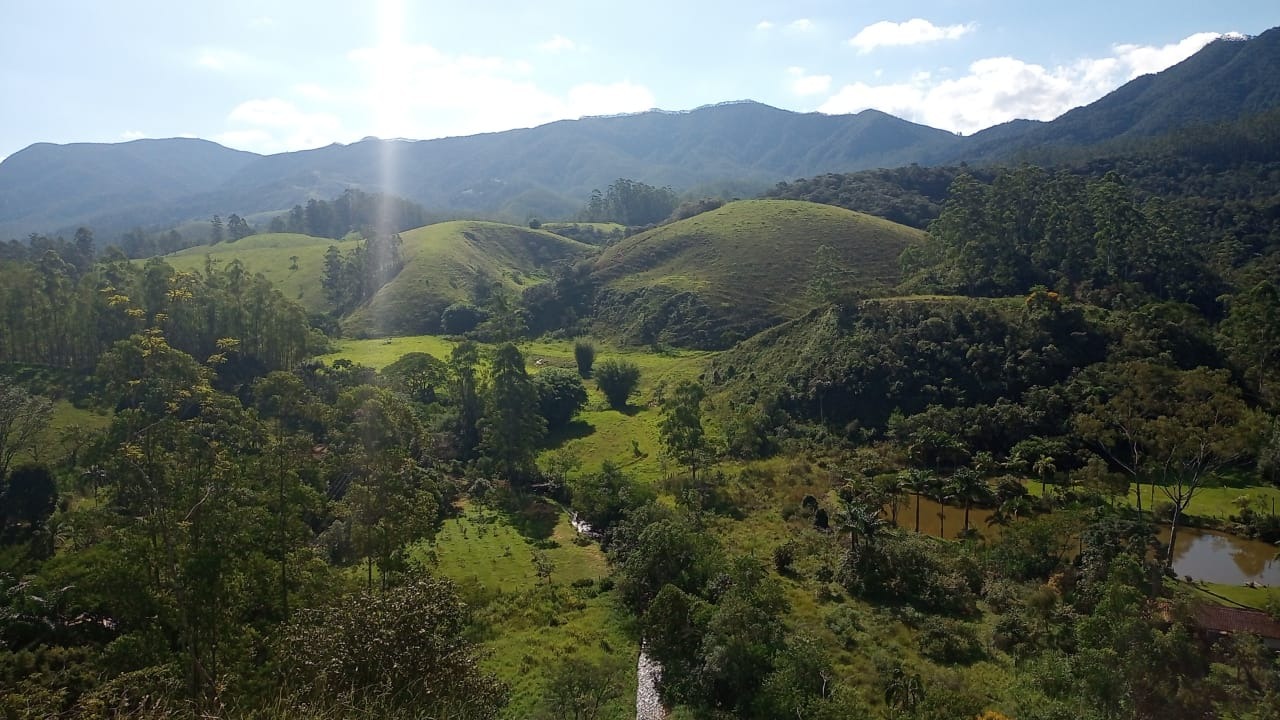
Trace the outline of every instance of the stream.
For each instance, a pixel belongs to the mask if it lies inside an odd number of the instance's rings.
[[[662,705],[657,689],[657,685],[662,673],[661,665],[655,660],[648,656],[642,643],[637,663],[636,720],[665,720],[668,716],[668,710]],[[582,520],[576,514],[570,513],[570,523],[578,533],[595,539],[594,531],[590,524]]]

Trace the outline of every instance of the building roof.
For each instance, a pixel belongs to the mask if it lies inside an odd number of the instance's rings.
[[[1268,614],[1262,611],[1208,604],[1200,604],[1195,607],[1193,615],[1197,624],[1207,630],[1228,633],[1250,633],[1266,639],[1280,639],[1280,623]]]

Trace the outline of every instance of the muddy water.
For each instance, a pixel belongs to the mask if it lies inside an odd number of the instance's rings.
[[[1278,548],[1262,541],[1248,539],[1217,531],[1182,527],[1179,531],[1173,558],[1173,568],[1179,577],[1189,576],[1196,580],[1235,585],[1251,583],[1269,586],[1280,586],[1280,561],[1276,558]],[[939,537],[957,538],[963,530],[963,507],[943,506],[926,498],[920,502],[920,532]],[[970,526],[983,536],[989,538],[999,534],[1001,526],[987,524],[993,511],[974,508],[970,512]],[[915,498],[908,495],[900,505],[898,511],[898,526],[906,530],[915,530]],[[1157,528],[1157,540],[1167,542],[1170,527],[1162,525]]]
[[[964,511],[963,507],[941,506],[937,502],[923,497],[920,501],[920,532],[937,537],[955,538],[961,535],[964,528]],[[897,521],[899,527],[906,530],[916,530],[916,496],[906,496],[899,505]],[[984,536],[989,536],[1000,529],[987,523],[992,516],[992,511],[978,508],[971,508],[969,516],[970,526]],[[886,517],[890,517],[890,510],[886,508]]]
[[[1239,585],[1250,583],[1269,586],[1280,586],[1280,562],[1276,560],[1277,548],[1265,542],[1247,539],[1217,531],[1188,528],[1179,528],[1177,541],[1173,554],[1173,568],[1178,575],[1211,582]],[[1162,526],[1158,537],[1166,543],[1168,538],[1168,527]]]

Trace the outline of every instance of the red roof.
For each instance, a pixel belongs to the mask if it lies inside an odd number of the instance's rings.
[[[1194,611],[1194,617],[1197,624],[1207,630],[1231,633],[1248,633],[1269,639],[1280,639],[1280,623],[1263,611],[1206,604],[1198,604]]]

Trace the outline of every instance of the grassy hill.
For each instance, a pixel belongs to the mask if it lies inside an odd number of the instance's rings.
[[[263,273],[287,298],[297,301],[310,311],[319,312],[327,310],[321,284],[325,252],[330,245],[336,245],[343,252],[355,247],[357,241],[341,241],[289,233],[251,235],[238,241],[209,246],[195,246],[165,257],[170,264],[181,270],[203,270],[207,257],[224,264],[239,259],[251,273]],[[293,260],[296,256],[297,262],[295,271]]]
[[[478,285],[492,282],[518,295],[524,288],[547,279],[556,265],[584,257],[595,251],[589,246],[549,232],[499,223],[475,221],[456,221],[432,225],[401,233],[405,263],[403,270],[344,323],[351,334],[374,334],[428,332],[437,331],[440,312],[450,304],[473,299]]]
[[[785,319],[797,317],[821,302],[821,296],[886,288],[899,280],[898,256],[909,245],[921,241],[925,233],[886,220],[832,206],[792,200],[751,200],[731,203],[716,210],[638,234],[606,249],[595,264],[595,277],[601,287],[597,305],[599,330],[642,341],[658,340],[705,348],[719,348]],[[829,284],[825,291],[813,292],[823,279]]]

